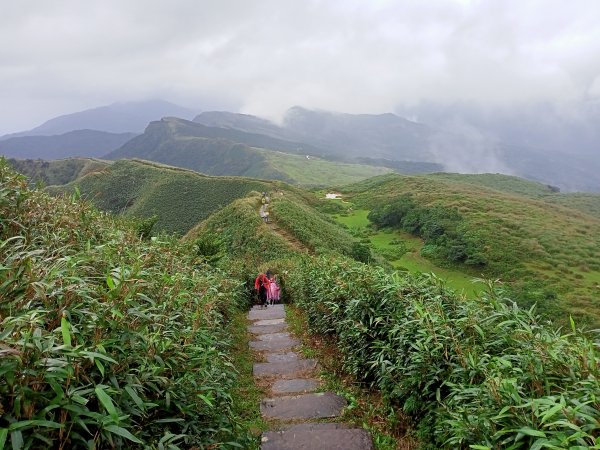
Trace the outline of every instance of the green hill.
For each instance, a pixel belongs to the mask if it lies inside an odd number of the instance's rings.
[[[119,149],[106,156],[110,159],[138,158],[190,169],[211,175],[226,175],[281,180],[292,183],[303,184],[326,185],[352,182],[391,171],[390,169],[359,164],[346,164],[323,160],[317,156],[323,153],[319,148],[304,144],[241,131],[215,127],[210,127],[176,118],[166,118],[159,121],[151,122],[144,133],[128,142]]]
[[[506,192],[449,179],[387,175],[344,188],[345,203],[327,203],[308,191],[275,182],[201,176],[191,171],[136,161],[121,161],[79,179],[82,193],[87,185],[103,201],[122,202],[126,211],[163,184],[175,186],[165,198],[152,200],[162,205],[221,180],[220,192],[241,184],[251,191],[217,208],[180,241],[164,235],[148,241],[130,221],[97,211],[75,195],[55,198],[27,188],[25,179],[14,174],[0,158],[0,374],[0,448],[9,440],[14,448],[259,448],[259,397],[251,398],[251,392],[261,393],[244,358],[249,352],[243,311],[252,300],[251,283],[257,271],[271,268],[277,273],[296,320],[311,332],[303,350],[314,353],[312,346],[325,348],[337,362],[336,372],[323,377],[323,383],[369,387],[384,415],[357,424],[375,431],[388,424],[391,437],[404,434],[409,421],[423,448],[473,449],[595,448],[599,443],[600,358],[594,334],[581,331],[572,320],[563,333],[532,310],[519,308],[507,288],[490,285],[478,298],[467,298],[448,289],[434,276],[390,271],[378,265],[358,262],[365,254],[352,236],[323,212],[359,214],[365,221],[367,208],[373,221],[409,228],[421,235],[432,259],[461,243],[484,244],[475,264],[462,261],[462,268],[509,274],[514,294],[517,281],[536,276],[547,290],[561,287],[538,268],[555,258],[588,256],[590,276],[598,271],[590,265],[598,258],[598,218],[544,201]],[[264,223],[257,214],[262,197],[251,190],[269,190],[272,223]],[[344,419],[354,420],[357,407],[372,412],[374,407],[349,394]],[[592,307],[581,290],[582,305],[565,295],[560,305],[569,312]],[[163,211],[183,221],[189,212],[166,204]],[[568,270],[562,272],[564,284],[575,290]],[[393,448],[389,439],[380,448]]]
[[[438,175],[412,177],[395,175],[373,178],[342,189],[346,198],[360,208],[372,211],[370,218],[383,225],[388,225],[423,238],[425,242],[420,254],[441,264],[458,268],[475,276],[498,277],[506,282],[512,296],[525,305],[541,301],[550,312],[554,306],[596,324],[600,323],[600,313],[597,308],[600,282],[600,220],[573,208],[551,203],[545,198],[549,188],[523,181],[502,176],[470,176]],[[561,194],[548,194],[550,199],[561,198]]]
[[[272,188],[270,183],[245,178],[225,177],[210,177],[188,170],[175,168],[138,160],[119,160],[99,172],[90,173],[64,186],[55,186],[48,188],[49,192],[56,194],[64,192],[71,193],[77,187],[83,197],[93,202],[99,209],[126,216],[146,218],[156,215],[158,219],[155,226],[156,230],[184,234],[196,224],[235,199],[245,196],[252,191],[264,191]]]
[[[70,158],[68,159],[54,160],[50,161],[25,159],[27,160],[15,159],[9,159],[8,164],[20,173],[24,175],[34,184],[40,182],[47,186],[56,185],[63,185],[71,182],[89,173],[104,170],[111,162],[94,159],[82,158]]]

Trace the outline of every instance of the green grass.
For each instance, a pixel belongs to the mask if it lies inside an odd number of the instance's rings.
[[[228,328],[232,335],[233,341],[231,358],[238,372],[238,376],[232,390],[233,405],[232,410],[239,419],[241,427],[255,437],[248,437],[248,450],[258,450],[260,446],[259,440],[260,433],[268,428],[260,413],[259,406],[265,395],[264,391],[257,386],[253,373],[253,356],[248,350],[251,337],[247,331],[248,322],[245,310],[236,312]]]
[[[342,356],[338,350],[334,339],[325,337],[310,333],[306,315],[301,309],[293,305],[286,305],[286,315],[291,331],[300,338],[302,343],[301,350],[305,358],[314,358],[318,360],[321,368],[319,376],[322,381],[321,391],[331,391],[346,398],[348,405],[344,410],[344,414],[334,420],[360,428],[368,429],[372,436],[375,450],[412,450],[418,448],[417,441],[410,436],[411,430],[407,419],[400,410],[394,409],[378,392],[368,389],[363,385],[359,384],[356,379],[345,372],[342,366]]]
[[[199,222],[214,212],[224,207],[234,200],[245,196],[252,191],[270,190],[273,184],[245,178],[227,177],[210,177],[188,170],[135,160],[119,160],[102,171],[91,173],[65,186],[48,188],[50,193],[72,192],[77,186],[84,198],[88,198],[100,209],[125,216],[144,217],[158,216],[158,220],[154,230],[184,234]]]
[[[331,186],[351,183],[375,176],[391,172],[392,170],[388,168],[357,164],[352,164],[329,161],[311,156],[308,160],[305,155],[296,155],[271,151],[261,150],[266,160],[278,171],[287,175],[296,184],[302,185],[325,186]]]
[[[503,280],[509,289],[517,289],[511,294],[525,305],[535,301],[550,301],[557,311],[555,318],[562,319],[572,313],[581,321],[594,326],[600,324],[600,311],[597,306],[598,291],[595,273],[600,272],[600,220],[594,216],[594,204],[600,196],[553,193],[549,187],[512,177],[495,175],[464,175],[442,174],[419,176],[403,176],[392,174],[363,181],[340,189],[345,199],[352,203],[357,211],[390,202],[407,193],[422,207],[441,207],[458,212],[462,218],[460,232],[476,245],[486,264],[476,269],[453,265],[452,270],[466,273],[462,277],[455,273],[447,273],[449,285],[458,288],[464,287],[471,275]],[[405,255],[403,265],[411,270],[437,270],[421,258]],[[337,219],[351,227],[362,226],[365,219],[363,210],[355,217],[341,217]],[[383,245],[376,240],[374,246]],[[575,200],[570,208],[570,199]]]
[[[356,232],[367,234],[374,252],[389,251],[394,249],[393,243],[400,240],[408,251],[399,258],[388,260],[395,269],[407,270],[413,273],[433,273],[442,280],[452,289],[461,292],[468,296],[475,296],[482,292],[485,287],[481,284],[472,282],[475,276],[458,270],[440,267],[433,262],[423,257],[419,253],[423,245],[422,240],[405,232],[388,230],[371,231],[367,228],[370,223],[367,217],[369,211],[364,209],[356,209],[346,215],[335,215],[336,220]]]
[[[15,170],[24,175],[34,184],[40,182],[46,186],[55,185],[63,185],[89,173],[101,171],[111,164],[112,162],[89,158],[70,158],[50,161],[36,160],[25,160],[9,159],[8,162]]]

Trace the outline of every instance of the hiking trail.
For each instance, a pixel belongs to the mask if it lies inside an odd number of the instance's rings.
[[[261,435],[261,450],[374,450],[370,433],[364,429],[354,428],[339,422],[324,422],[323,419],[333,419],[341,415],[347,403],[345,398],[332,392],[317,392],[322,382],[317,378],[318,366],[316,359],[305,359],[293,349],[301,343],[287,331],[286,313],[282,303],[264,308],[255,305],[248,313],[248,320],[253,323],[247,329],[256,339],[249,344],[256,355],[256,362],[253,366],[253,374],[258,384],[268,392],[268,397],[262,400],[260,406],[261,416],[270,423],[270,430]]]
[[[262,204],[259,210],[259,215],[264,221],[267,216],[268,220],[264,222],[269,228],[272,232],[278,235],[284,239],[291,246],[295,249],[299,251],[311,254],[314,254],[314,251],[299,240],[285,229],[277,225],[267,211],[269,203],[265,203],[267,204]]]

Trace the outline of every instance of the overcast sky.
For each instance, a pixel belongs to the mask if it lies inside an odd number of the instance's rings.
[[[349,112],[393,112],[398,105],[413,105],[423,100],[438,102],[469,101],[492,105],[514,105],[539,101],[562,102],[600,99],[600,0],[387,1],[383,0],[213,0],[2,0],[0,7],[0,134],[31,128],[52,117],[118,101],[160,98],[199,110],[226,109],[276,118],[292,105]]]

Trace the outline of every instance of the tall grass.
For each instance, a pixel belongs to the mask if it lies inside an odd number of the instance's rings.
[[[600,448],[600,384],[600,360],[593,340],[578,331],[573,324],[569,334],[562,334],[540,321],[533,310],[523,310],[492,288],[478,300],[465,300],[446,290],[439,281],[432,277],[389,274],[380,269],[337,258],[323,257],[312,261],[307,259],[290,269],[286,286],[297,304],[306,311],[309,325],[313,331],[335,336],[347,371],[380,391],[393,404],[402,409],[418,423],[423,440],[431,442],[430,448],[465,449],[483,449]]]
[[[226,325],[243,299],[243,291],[240,283],[203,264],[189,248],[164,235],[153,242],[142,240],[132,227],[93,209],[76,198],[53,198],[39,192],[27,190],[25,180],[8,169],[4,161],[0,161],[0,448],[192,448],[242,446],[247,438],[231,409],[231,394],[237,375],[229,356],[230,337]]]

